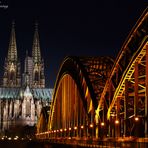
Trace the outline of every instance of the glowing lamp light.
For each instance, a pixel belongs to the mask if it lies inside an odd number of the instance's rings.
[[[74,129],[77,130],[77,127],[75,125]]]
[[[82,129],[85,127],[82,125],[81,128]]]
[[[71,128],[68,129],[71,130]]]
[[[54,134],[56,131],[57,130],[54,130]]]
[[[67,130],[65,127],[64,131],[68,131]]]
[[[115,124],[119,124],[119,120],[117,118],[115,121]]]
[[[90,124],[90,128],[93,128],[93,124]]]
[[[60,133],[61,132],[64,130],[60,129]]]
[[[103,122],[101,122],[101,126],[104,126],[106,124]]]
[[[59,132],[59,130],[56,131]]]
[[[139,119],[138,117],[135,117],[135,120],[136,122],[140,120]]]

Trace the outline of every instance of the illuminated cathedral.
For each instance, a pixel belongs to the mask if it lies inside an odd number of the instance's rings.
[[[45,88],[44,64],[44,60],[41,56],[40,44],[39,39],[38,26],[36,23],[35,27],[35,31],[33,39],[32,51],[32,55],[30,57],[27,53],[26,55],[24,65],[24,71],[22,75],[21,68],[21,64],[18,57],[16,40],[15,33],[15,25],[13,22],[11,32],[9,44],[7,57],[5,58],[4,69],[4,74],[2,80],[2,85],[0,89],[0,129],[1,133],[3,131],[15,129],[18,126],[33,126],[36,124],[41,111],[42,107],[49,106],[51,102],[52,90],[53,89]]]

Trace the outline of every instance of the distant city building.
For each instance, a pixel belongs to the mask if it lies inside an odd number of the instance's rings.
[[[13,129],[17,126],[23,126],[27,125],[32,126],[36,124],[41,111],[42,107],[49,106],[50,106],[52,94],[52,89],[46,88],[45,87],[44,65],[44,61],[41,57],[40,45],[39,42],[38,25],[36,24],[35,28],[35,32],[33,41],[32,52],[32,56],[29,56],[27,52],[24,64],[24,72],[25,73],[21,74],[21,66],[17,53],[17,47],[15,33],[14,23],[13,22],[11,33],[9,45],[7,58],[5,59],[4,68],[4,74],[2,83],[2,87],[0,89],[0,131],[12,130]]]

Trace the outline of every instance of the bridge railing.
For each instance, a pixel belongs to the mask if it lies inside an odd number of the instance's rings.
[[[122,138],[124,137],[118,138],[107,138],[102,140],[100,139],[91,138],[87,138],[67,137],[53,137],[51,138],[46,135],[46,137],[42,135],[42,137],[38,140],[45,141],[51,143],[71,145],[74,145],[86,147],[105,147],[103,146],[112,148],[116,147],[117,148],[147,148],[148,146],[148,138],[138,138],[128,137]]]

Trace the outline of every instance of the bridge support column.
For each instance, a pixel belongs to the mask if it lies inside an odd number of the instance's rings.
[[[139,77],[138,70],[138,62],[136,62],[135,65],[135,71],[134,76],[135,80],[134,91],[135,91],[134,98],[134,114],[136,118],[138,114],[138,113],[137,109],[138,111],[138,75]],[[135,126],[135,136],[138,136],[138,131],[136,123]]]
[[[115,137],[120,137],[120,123],[121,125],[120,116],[120,99],[118,96],[117,101],[117,117],[115,123]],[[117,123],[117,121],[118,121],[118,122]]]
[[[138,105],[137,107],[138,103],[137,105],[138,101],[138,64],[136,61],[135,66],[135,71],[134,75],[135,79],[134,92],[135,90],[134,101],[134,113],[136,117],[137,115],[137,111]]]
[[[146,47],[146,85],[145,83],[146,87],[145,100],[145,137],[148,137],[148,44]]]
[[[99,118],[97,114],[95,115],[96,127],[95,132],[95,136],[98,140],[99,137],[98,134],[99,136]]]
[[[109,124],[108,129],[108,136],[111,137],[113,136],[113,131],[112,133],[113,128],[111,128],[112,124],[112,120],[110,116],[109,122],[108,120]],[[111,101],[113,97],[113,87],[112,83],[110,83],[109,92],[109,106],[111,102]]]
[[[125,83],[125,92],[124,105],[124,134],[123,132],[124,136],[127,136],[127,108],[128,100],[127,102],[128,98],[128,81],[126,78]]]

